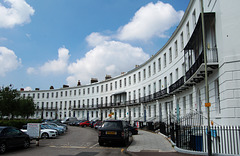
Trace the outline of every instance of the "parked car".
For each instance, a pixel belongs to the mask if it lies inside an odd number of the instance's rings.
[[[54,123],[58,125],[58,126],[62,126],[66,128],[66,131],[68,128],[67,124],[63,124],[61,121],[62,120],[57,119],[55,120],[54,120],[50,123]]]
[[[90,121],[90,123],[89,127],[93,128],[95,123],[98,121]]]
[[[57,131],[53,129],[45,129],[41,127],[43,126],[40,126],[41,130],[40,131],[40,138],[44,139],[51,138],[56,138],[57,136]],[[27,134],[28,134],[27,131],[27,125],[24,125],[21,130],[23,132]]]
[[[65,126],[61,126],[55,123],[49,122],[47,122],[47,124],[57,127],[64,130],[64,134],[66,131],[66,127]]]
[[[96,129],[99,129],[101,127],[102,123],[102,121],[97,121],[94,125],[95,130]]]
[[[75,123],[78,121],[72,121],[67,124],[70,126],[75,126]]]
[[[62,121],[61,122],[65,124],[69,124],[70,122],[77,121],[77,118],[75,117],[70,117],[66,118]]]
[[[81,122],[79,125],[79,126],[86,127],[90,125],[90,121],[83,121],[85,122]]]
[[[74,122],[74,126],[79,126],[80,123],[84,121],[81,120],[76,121]]]
[[[138,133],[138,128],[136,127],[134,127],[130,125],[128,125],[129,132],[133,133],[131,134],[133,135],[137,135]]]
[[[64,130],[61,129],[57,127],[51,125],[45,124],[41,124],[41,128],[46,129],[51,129],[56,130],[58,135],[60,135],[64,133]]]
[[[104,144],[105,143],[120,142],[124,144],[124,146],[127,146],[129,142],[129,131],[126,122],[121,120],[106,120],[108,121],[104,121],[102,125],[99,129],[98,141],[100,146],[103,146]]]
[[[0,153],[5,153],[6,151],[7,150],[13,147],[21,147],[28,148],[30,145],[30,139],[29,135],[28,135],[20,130],[14,127],[4,126],[0,126]]]

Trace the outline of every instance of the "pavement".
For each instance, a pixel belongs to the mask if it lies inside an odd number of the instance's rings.
[[[162,134],[159,134],[143,130],[139,130],[139,134],[137,135],[133,135],[133,140],[131,144],[127,149],[127,153],[134,156],[158,156],[162,155],[173,156],[190,156],[190,154],[179,153],[175,151],[173,146],[172,145],[169,141],[169,140],[165,138]]]

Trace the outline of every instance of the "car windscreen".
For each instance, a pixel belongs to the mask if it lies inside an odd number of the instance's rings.
[[[102,129],[122,129],[122,122],[104,122],[102,126]]]
[[[0,128],[0,133],[1,133],[4,128]]]

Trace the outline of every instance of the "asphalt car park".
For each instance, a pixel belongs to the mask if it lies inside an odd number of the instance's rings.
[[[40,137],[40,141],[37,142],[35,138],[30,137],[31,142],[28,143],[29,146],[31,144],[30,148],[26,150],[22,150],[22,148],[12,148],[2,148],[3,150],[7,149],[6,154],[12,155],[10,154],[28,153],[35,150],[40,152],[39,149],[47,147],[53,150],[52,148],[59,149],[65,149],[63,148],[72,149],[84,149],[86,150],[92,148],[100,150],[105,149],[125,149],[130,144],[132,139],[131,135],[132,133],[130,129],[128,131],[126,128],[126,134],[124,134],[125,139],[121,140],[122,139],[115,141],[109,141],[104,142],[104,146],[100,146],[99,143],[99,130],[102,126],[103,121],[92,121],[90,122],[85,120],[83,121],[79,121],[79,125],[78,123],[77,126],[67,126],[60,123],[55,123],[48,121],[40,124],[41,130]],[[22,130],[17,130],[24,135],[28,134],[27,133],[27,125],[24,125]],[[85,123],[89,123],[89,126],[80,126],[80,123]],[[26,141],[24,145],[20,144],[21,147],[26,147]],[[122,121],[126,126],[127,122]],[[39,143],[39,146],[36,146],[36,143]],[[4,144],[0,144],[1,146]],[[101,145],[103,144],[100,142]]]
[[[69,126],[67,132],[63,135],[61,135],[53,139],[40,139],[39,144],[39,146],[36,146],[36,140],[32,140],[29,148],[28,149],[16,148],[10,150],[5,153],[4,155],[16,155],[23,156],[42,155],[61,156],[70,155],[92,155],[94,154],[102,156],[107,155],[124,155],[126,154],[122,152],[128,147],[121,145],[123,144],[108,144],[104,146],[100,146],[98,143],[98,131],[93,128],[89,127],[83,127]]]

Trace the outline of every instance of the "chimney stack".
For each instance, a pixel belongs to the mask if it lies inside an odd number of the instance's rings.
[[[63,85],[63,88],[68,88],[70,86],[68,85]]]
[[[111,75],[106,75],[105,78],[105,80],[107,80],[112,78]]]
[[[98,80],[97,78],[91,78],[91,83],[95,83],[99,81]]]
[[[77,86],[81,86],[81,83],[79,79],[77,85]]]

